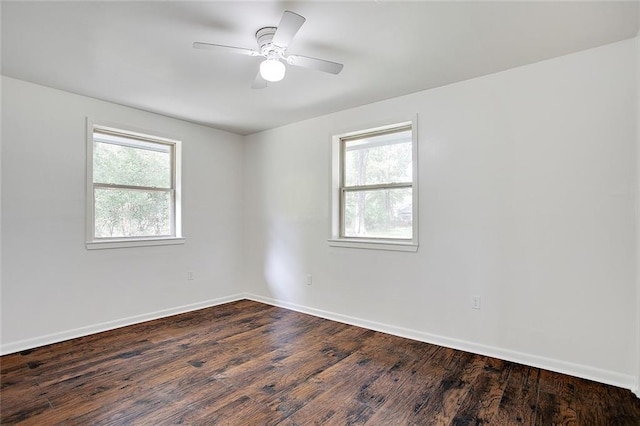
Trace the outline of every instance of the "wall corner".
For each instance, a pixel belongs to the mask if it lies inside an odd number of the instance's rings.
[[[635,54],[636,64],[635,71],[636,93],[636,113],[636,176],[635,191],[636,209],[635,213],[636,223],[636,241],[635,248],[636,270],[636,296],[637,300],[636,313],[636,343],[635,347],[637,363],[636,369],[635,385],[633,391],[636,396],[640,398],[640,30],[635,39]],[[638,9],[638,19],[640,23],[640,6]]]

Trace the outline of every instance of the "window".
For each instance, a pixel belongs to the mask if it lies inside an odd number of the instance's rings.
[[[175,140],[88,122],[87,176],[87,249],[182,243],[180,204],[180,142]]]
[[[339,135],[333,138],[333,175],[332,232],[330,244],[340,246],[411,251],[417,251],[417,152],[415,120],[407,122]]]

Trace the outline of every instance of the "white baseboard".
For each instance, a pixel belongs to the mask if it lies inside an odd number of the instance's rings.
[[[4,344],[0,346],[0,355],[4,355],[76,338],[183,313],[244,299],[252,300],[355,326],[428,343],[501,359],[587,379],[628,389],[640,398],[640,391],[637,380],[632,376],[588,366],[563,361],[446,337],[372,321],[350,316],[322,310],[248,293],[244,293],[200,302],[129,317],[33,338]]]
[[[119,328],[161,318],[192,311],[244,299],[244,293],[230,296],[208,300],[191,304],[166,309],[116,320],[96,324],[61,332],[54,333],[38,337],[4,344],[0,346],[0,355],[4,355],[59,342]]]
[[[335,321],[414,340],[491,357],[557,372],[624,388],[629,389],[640,397],[635,377],[616,372],[564,361],[515,351],[437,335],[362,319],[318,309],[248,293],[244,296],[251,300],[300,312]]]

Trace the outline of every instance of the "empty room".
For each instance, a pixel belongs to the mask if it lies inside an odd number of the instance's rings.
[[[4,425],[354,425],[640,425],[640,1],[1,1],[0,423]]]

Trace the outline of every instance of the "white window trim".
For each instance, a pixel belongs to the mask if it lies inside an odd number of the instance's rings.
[[[184,244],[185,239],[182,233],[182,164],[181,141],[174,137],[162,135],[154,131],[148,131],[121,124],[93,120],[87,116],[86,121],[86,135],[87,141],[86,148],[86,248],[90,250],[150,246]],[[165,142],[173,145],[173,164],[175,203],[174,207],[175,221],[174,236],[150,237],[94,239],[95,224],[93,172],[93,134],[95,129],[101,129],[120,133],[125,132],[134,136]]]
[[[330,215],[331,221],[330,236],[328,240],[328,246],[339,247],[396,251],[417,252],[419,246],[418,241],[419,232],[418,227],[419,218],[418,213],[418,181],[418,143],[417,114],[408,119],[393,121],[389,120],[385,123],[393,123],[340,133],[332,136],[331,145],[331,192]],[[412,137],[412,169],[413,177],[412,188],[412,240],[406,240],[363,238],[349,238],[341,237],[341,202],[340,191],[342,167],[341,162],[341,139],[361,134],[383,131],[411,125]]]

